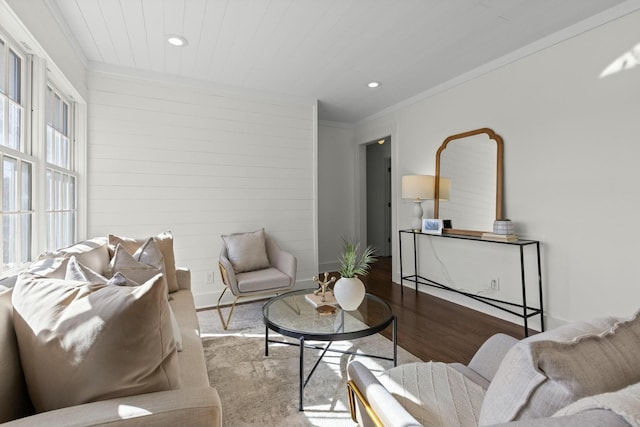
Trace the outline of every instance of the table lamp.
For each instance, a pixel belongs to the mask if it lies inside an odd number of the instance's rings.
[[[402,199],[410,199],[414,201],[414,208],[413,212],[414,216],[411,223],[411,228],[416,231],[420,231],[422,228],[422,218],[423,216],[422,201],[433,199],[434,195],[434,176],[428,175],[408,175],[402,177]]]

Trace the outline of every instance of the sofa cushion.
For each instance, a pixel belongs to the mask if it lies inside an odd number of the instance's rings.
[[[0,410],[0,424],[15,419],[30,415],[33,411],[27,391],[22,368],[20,361],[18,345],[13,326],[11,301],[12,291],[7,289],[0,288]]]
[[[166,283],[160,274],[138,287],[124,287],[42,278],[29,274],[21,274],[13,292],[14,324],[22,363],[29,394],[36,411],[41,412],[88,402],[151,392],[180,388],[181,380],[168,307]]]
[[[173,244],[173,235],[169,230],[153,237],[153,239],[163,256],[164,270],[169,292],[174,292],[179,290],[176,275],[175,258]],[[133,255],[136,251],[148,241],[148,239],[137,239],[109,234],[108,240],[111,250],[115,250],[118,244],[121,244],[129,254]]]
[[[640,319],[637,313],[632,318],[625,320],[614,318],[605,318],[569,324],[541,334],[535,335],[519,342],[507,353],[487,391],[481,414],[480,425],[488,425],[529,418],[549,417],[560,409],[583,397],[617,390],[640,380]]]
[[[183,351],[178,353],[182,383],[185,388],[196,387],[210,387],[209,379],[207,375],[201,374],[207,371],[200,332],[200,328],[196,312],[193,296],[191,291],[181,290],[171,295],[173,298],[170,303],[180,328],[180,332],[183,343]]]
[[[602,409],[614,412],[625,420],[629,424],[634,427],[640,427],[640,383],[635,383],[617,391],[599,394],[591,396],[585,397],[575,402],[555,413],[553,417],[564,416],[569,416],[588,411],[598,409]]]
[[[270,267],[268,256],[267,256],[264,230],[262,229],[254,232],[233,234],[229,235],[223,235],[222,238],[226,245],[228,258],[234,269],[235,273],[240,273],[264,269]]]

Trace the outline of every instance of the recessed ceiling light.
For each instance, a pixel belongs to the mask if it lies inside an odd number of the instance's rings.
[[[385,139],[381,139],[377,141],[378,144],[383,145],[385,143]]]
[[[167,38],[167,42],[172,45],[175,46],[182,47],[187,45],[188,43],[187,39],[181,36],[177,35],[168,35]]]
[[[366,85],[370,88],[376,88],[380,86],[380,83],[376,81],[373,81],[367,84],[369,85]]]

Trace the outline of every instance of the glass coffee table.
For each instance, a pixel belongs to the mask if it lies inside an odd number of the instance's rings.
[[[367,293],[361,305],[354,311],[344,311],[336,305],[333,313],[320,313],[312,303],[307,300],[306,296],[312,294],[316,289],[306,289],[290,292],[274,297],[263,306],[263,318],[265,325],[265,356],[269,356],[269,342],[299,346],[300,350],[299,363],[299,410],[303,412],[304,388],[327,351],[370,357],[392,361],[395,367],[397,363],[397,330],[396,319],[388,303],[376,296]],[[356,339],[376,334],[390,326],[392,326],[393,357],[384,357],[376,355],[330,349],[332,342]],[[323,350],[305,380],[304,363],[304,348]],[[269,339],[269,329],[282,335],[298,339],[297,343]],[[310,344],[306,341],[328,342],[326,345]]]

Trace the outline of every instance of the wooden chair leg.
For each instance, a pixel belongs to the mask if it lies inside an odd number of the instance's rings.
[[[225,331],[228,328],[230,321],[232,315],[237,301],[240,297],[236,296],[233,302],[229,313],[226,322],[225,321],[222,314],[220,306],[220,302],[224,294],[228,288],[226,287],[225,287],[219,298],[217,302],[217,306],[216,306],[221,323]]]

